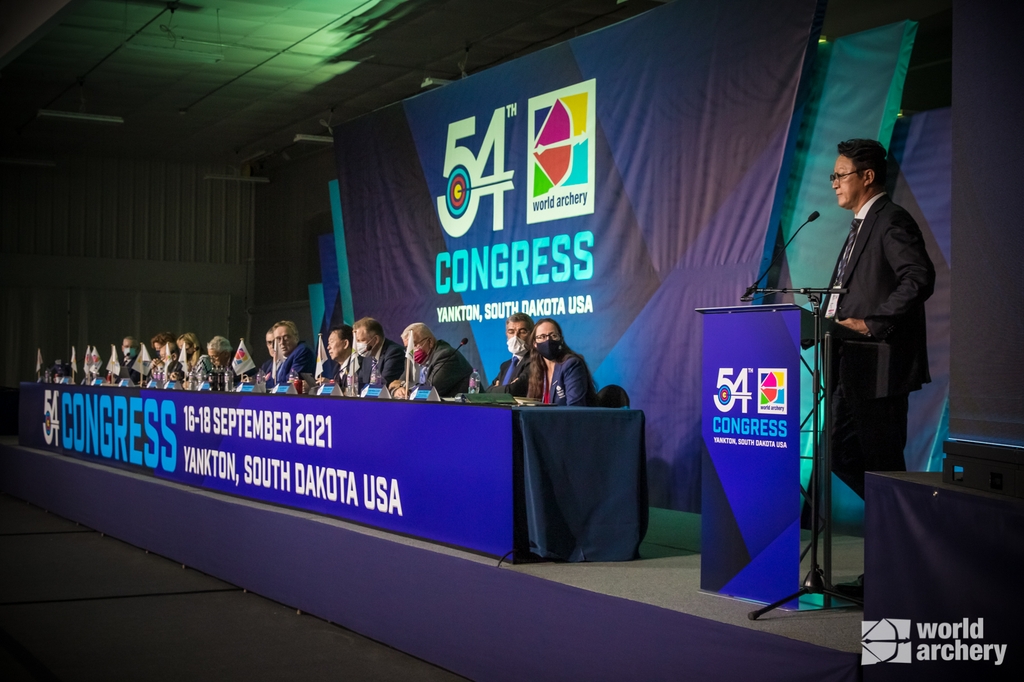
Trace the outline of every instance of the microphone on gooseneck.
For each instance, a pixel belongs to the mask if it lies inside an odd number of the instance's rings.
[[[430,366],[428,373],[431,371],[435,371],[441,367],[449,361],[455,356],[455,351],[452,354],[446,357],[439,362],[435,365]],[[457,347],[454,349],[456,352],[469,342],[469,338],[463,338]]]
[[[778,252],[769,264],[751,286],[748,287],[740,299],[742,301],[751,301],[755,291],[761,281],[778,261],[781,256],[786,252],[786,248],[792,243],[795,238],[806,225],[817,220],[820,216],[819,211],[814,211],[808,217],[794,232],[784,245]]]

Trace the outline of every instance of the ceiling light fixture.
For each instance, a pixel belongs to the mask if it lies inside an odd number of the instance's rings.
[[[331,144],[334,142],[333,137],[322,135],[300,134],[296,134],[293,140],[293,143],[305,142],[318,143]]]
[[[218,174],[204,174],[204,180],[218,180],[251,183],[269,183],[270,181],[269,177],[255,176],[242,176]]]
[[[421,84],[421,88],[425,88],[444,85],[451,83],[452,81],[448,79],[429,77],[425,77]]]
[[[268,155],[268,152],[264,150],[260,150],[240,160],[238,163],[243,165],[251,162],[261,158]]]
[[[68,120],[102,123],[119,124],[124,124],[124,119],[120,116],[93,114],[76,112],[46,109],[40,109],[37,113],[37,118]]]

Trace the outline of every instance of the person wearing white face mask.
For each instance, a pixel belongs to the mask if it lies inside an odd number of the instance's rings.
[[[529,369],[530,361],[526,344],[526,340],[534,326],[532,318],[528,314],[516,312],[512,314],[506,321],[506,335],[508,351],[513,356],[502,364],[492,384],[486,389],[488,393],[506,393],[520,397],[525,397],[528,390]]]
[[[353,336],[355,349],[360,358],[360,365],[357,376],[360,390],[371,382],[371,377],[376,373],[377,385],[386,386],[401,378],[404,371],[405,359],[405,351],[401,345],[385,338],[382,325],[375,319],[367,317],[356,321],[353,325]]]

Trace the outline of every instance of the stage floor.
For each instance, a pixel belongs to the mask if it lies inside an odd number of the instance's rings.
[[[641,559],[632,562],[572,564],[528,564],[511,567],[509,569],[579,588],[664,608],[732,625],[775,634],[847,652],[860,653],[862,608],[848,608],[797,612],[778,609],[752,622],[746,615],[758,605],[700,591],[700,554],[646,542],[641,545]],[[863,538],[838,536],[833,543],[833,570],[836,582],[852,580],[863,572]],[[806,558],[801,567],[801,576],[806,573],[809,562]]]
[[[639,559],[631,562],[571,564],[541,563],[513,565],[504,563],[493,573],[484,567],[497,567],[496,559],[323,516],[227,496],[73,458],[20,447],[13,438],[0,438],[0,487],[3,491],[76,521],[282,603],[325,618],[473,678],[473,663],[447,666],[444,637],[425,644],[415,611],[408,616],[409,624],[375,632],[374,607],[365,592],[387,584],[413,590],[405,598],[410,601],[426,599],[447,589],[467,622],[462,637],[473,631],[473,612],[484,597],[497,600],[488,609],[515,610],[515,592],[523,590],[523,603],[535,600],[524,615],[528,624],[530,609],[611,609],[603,616],[631,618],[648,639],[662,629],[670,642],[677,625],[691,637],[698,636],[701,621],[678,621],[657,614],[662,609],[706,621],[707,636],[727,652],[731,638],[739,645],[746,630],[765,661],[791,648],[768,635],[793,640],[795,648],[816,645],[843,657],[860,652],[860,608],[797,612],[777,610],[753,622],[746,616],[756,605],[699,591],[701,554],[684,548],[699,546],[699,516],[652,509],[651,525]],[[854,577],[863,571],[863,539],[838,536],[832,561],[837,582]],[[278,581],[283,572],[322,573],[315,578],[317,599],[336,606],[338,615],[317,613],[312,603],[305,603],[307,585]],[[195,520],[167,519],[167,508],[180,509],[184,499],[192,514],[214,517],[222,528],[208,538],[194,535]],[[252,564],[253,558],[236,558],[258,538],[275,557],[265,568]],[[145,507],[150,520],[136,521],[110,510]],[[636,608],[614,606],[618,600],[593,602],[577,590],[632,602]],[[850,659],[825,657],[824,669],[842,671]],[[424,589],[407,583],[420,570]],[[126,490],[124,500],[106,503],[114,492]],[[297,548],[309,554],[292,567]],[[721,666],[722,650],[707,665]],[[549,589],[532,585],[535,578],[553,586]],[[802,651],[813,670],[814,652]],[[424,600],[414,610],[437,608]],[[623,638],[621,625],[607,636]],[[452,575],[451,586],[442,587],[445,575]],[[388,598],[395,603],[403,597],[396,593]],[[309,561],[322,564],[313,572]],[[308,535],[309,540],[297,537],[297,531]],[[369,581],[360,588],[356,580]]]

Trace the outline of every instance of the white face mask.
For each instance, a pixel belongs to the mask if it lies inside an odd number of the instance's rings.
[[[522,339],[515,334],[507,339],[507,345],[508,351],[514,355],[522,357],[526,354],[526,346]]]
[[[369,348],[367,343],[365,342],[356,341],[355,344],[356,353],[361,357],[367,356],[369,352]]]

